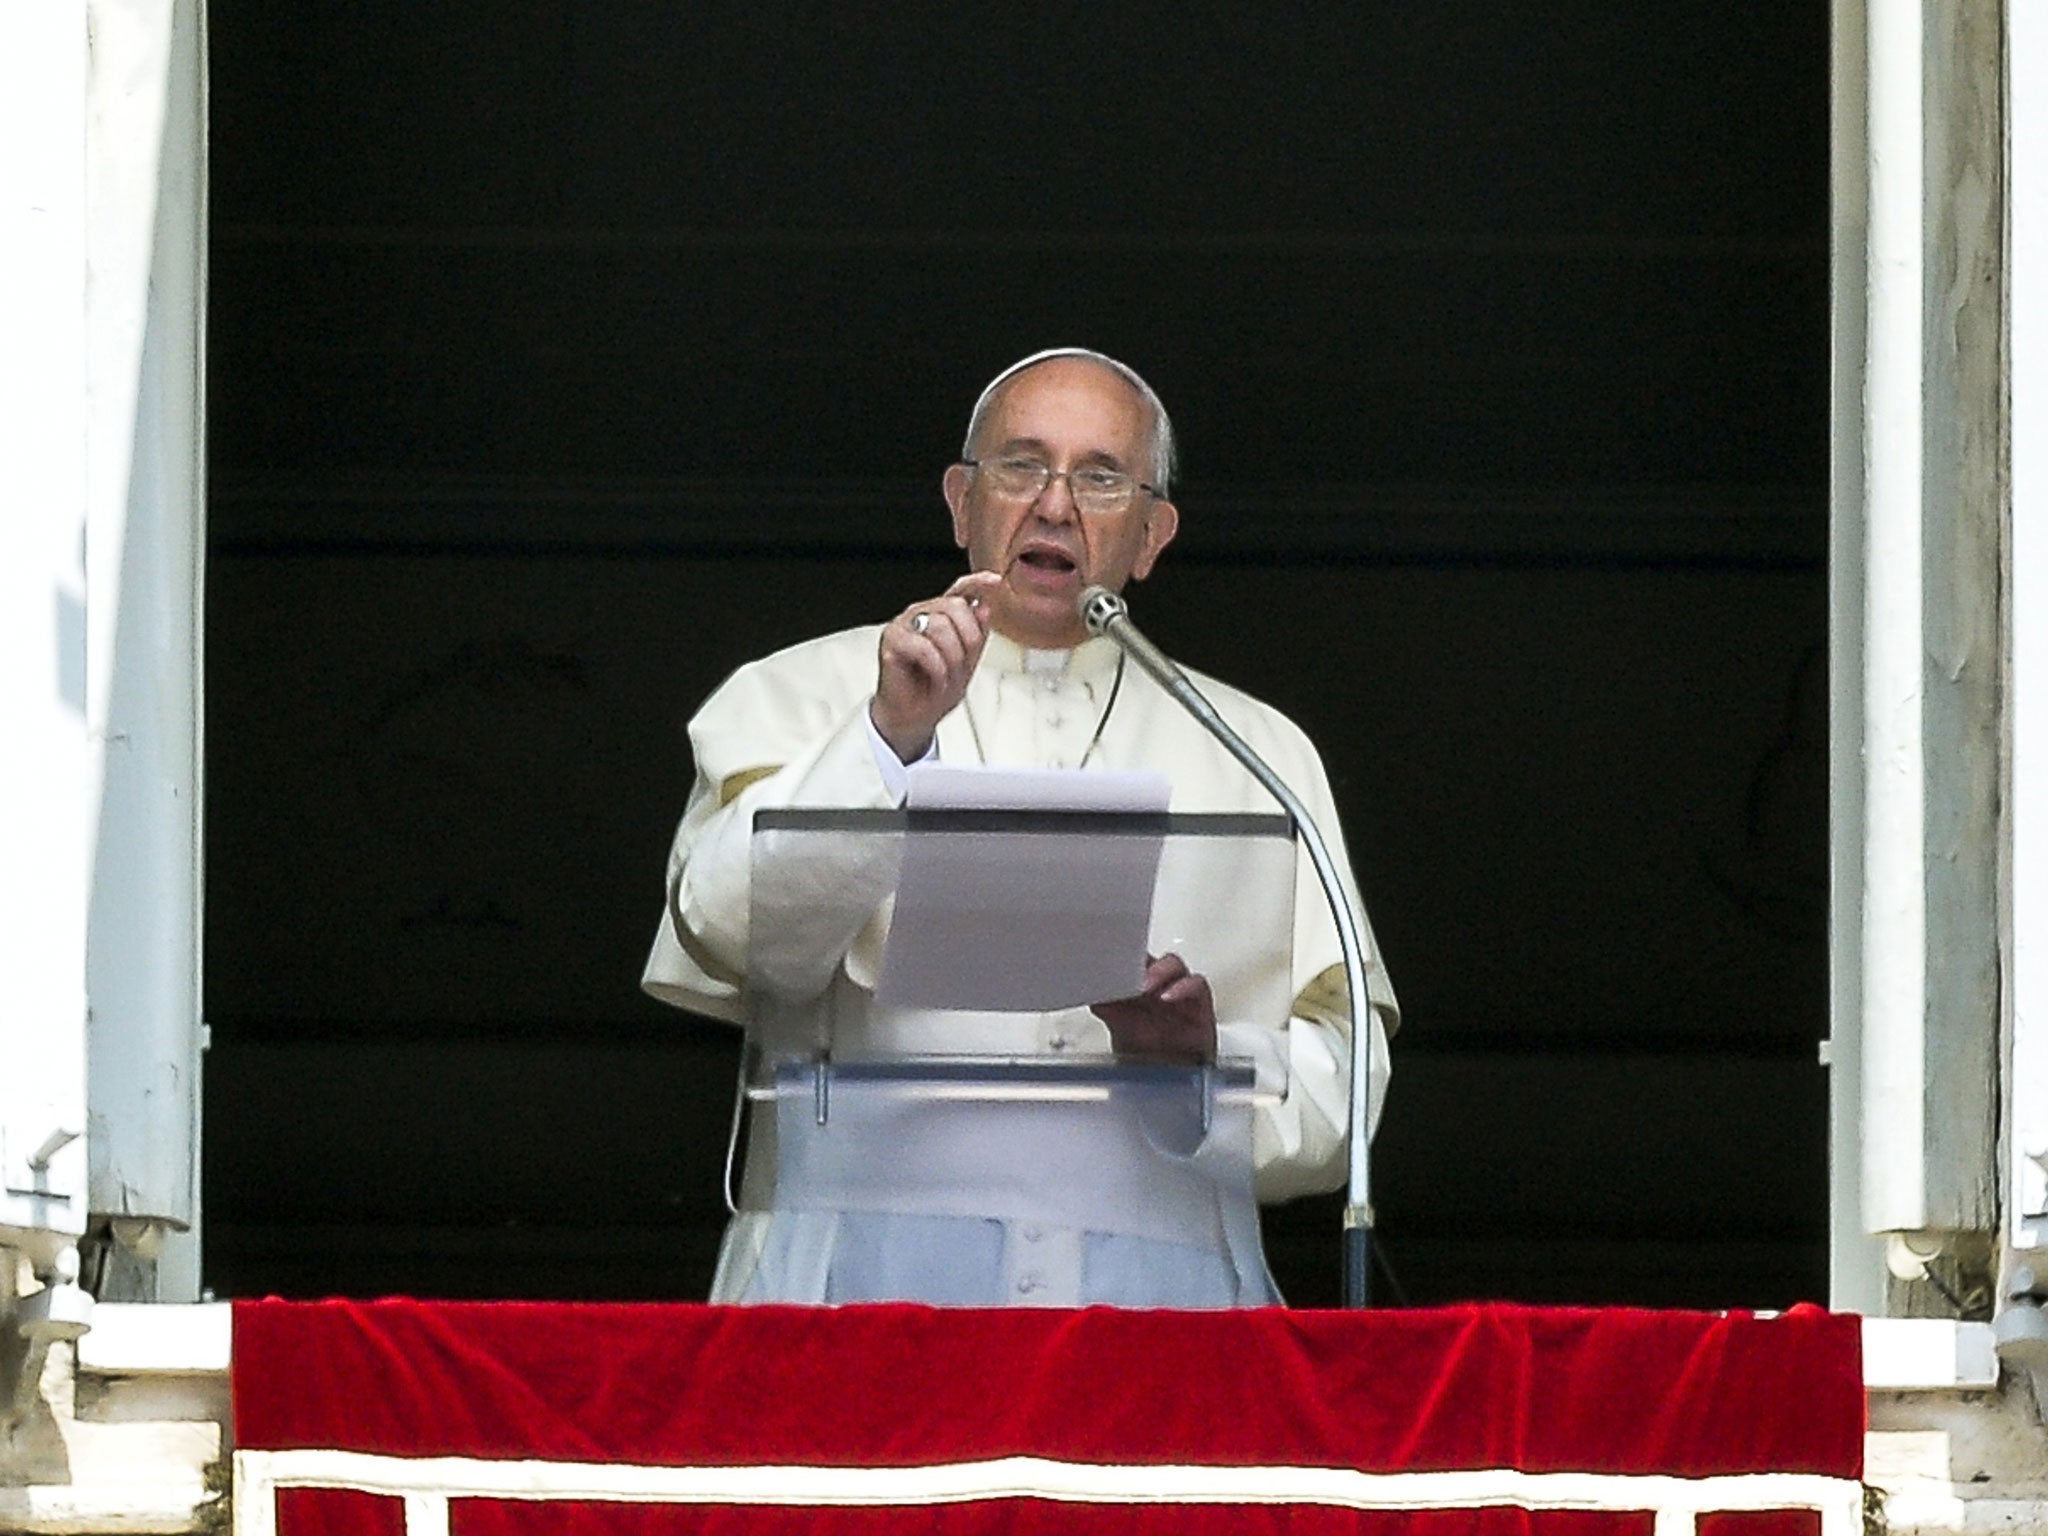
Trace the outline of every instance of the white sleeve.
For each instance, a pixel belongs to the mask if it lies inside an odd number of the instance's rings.
[[[880,734],[873,721],[871,707],[862,710],[872,753],[885,790],[893,804],[902,805],[908,790],[908,769],[916,764],[905,764]],[[923,755],[915,761],[920,763],[938,760],[936,733]]]
[[[1219,1054],[1251,1057],[1261,1087],[1284,1085],[1282,1098],[1261,1103],[1255,1114],[1253,1131],[1257,1197],[1267,1204],[1342,1186],[1346,1174],[1350,1092],[1350,1028],[1342,1018],[1296,1016],[1278,1031],[1256,1026],[1224,1026],[1219,1029]],[[1378,1007],[1372,1009],[1368,1047],[1368,1126],[1376,1128],[1391,1072],[1386,1028]]]
[[[696,776],[668,858],[665,911],[642,977],[643,990],[663,1001],[738,1023],[742,1014],[741,988],[750,953],[753,815],[761,809],[788,807],[890,808],[901,800],[886,784],[870,740],[867,705],[873,688],[872,632],[847,632],[744,667],[708,700],[689,726]]]

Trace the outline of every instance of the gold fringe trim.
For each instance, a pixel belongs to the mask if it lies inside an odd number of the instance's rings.
[[[719,797],[721,807],[729,805],[748,788],[779,771],[779,767],[771,765],[746,769],[729,776],[720,784]]]

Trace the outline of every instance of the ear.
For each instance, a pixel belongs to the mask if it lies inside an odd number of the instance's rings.
[[[1163,500],[1155,500],[1149,508],[1142,543],[1131,569],[1132,579],[1143,580],[1149,575],[1162,551],[1174,538],[1178,529],[1178,512],[1173,503]]]
[[[970,473],[966,466],[956,463],[946,469],[942,481],[942,491],[951,513],[956,545],[964,550],[969,544],[969,530],[964,508]]]

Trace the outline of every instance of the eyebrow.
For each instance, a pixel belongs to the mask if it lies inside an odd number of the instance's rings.
[[[1043,440],[1025,437],[1007,440],[992,450],[992,456],[1005,456],[1028,453],[1048,461],[1051,457]],[[1084,452],[1075,463],[1108,467],[1126,473],[1127,467],[1119,457],[1109,451],[1097,449]]]

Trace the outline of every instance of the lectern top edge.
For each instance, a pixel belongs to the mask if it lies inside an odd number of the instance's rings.
[[[754,812],[753,831],[836,832],[883,834],[894,832],[986,832],[1119,834],[1201,838],[1292,838],[1292,819],[1279,813],[1211,813],[1042,810],[793,808],[775,807]]]

